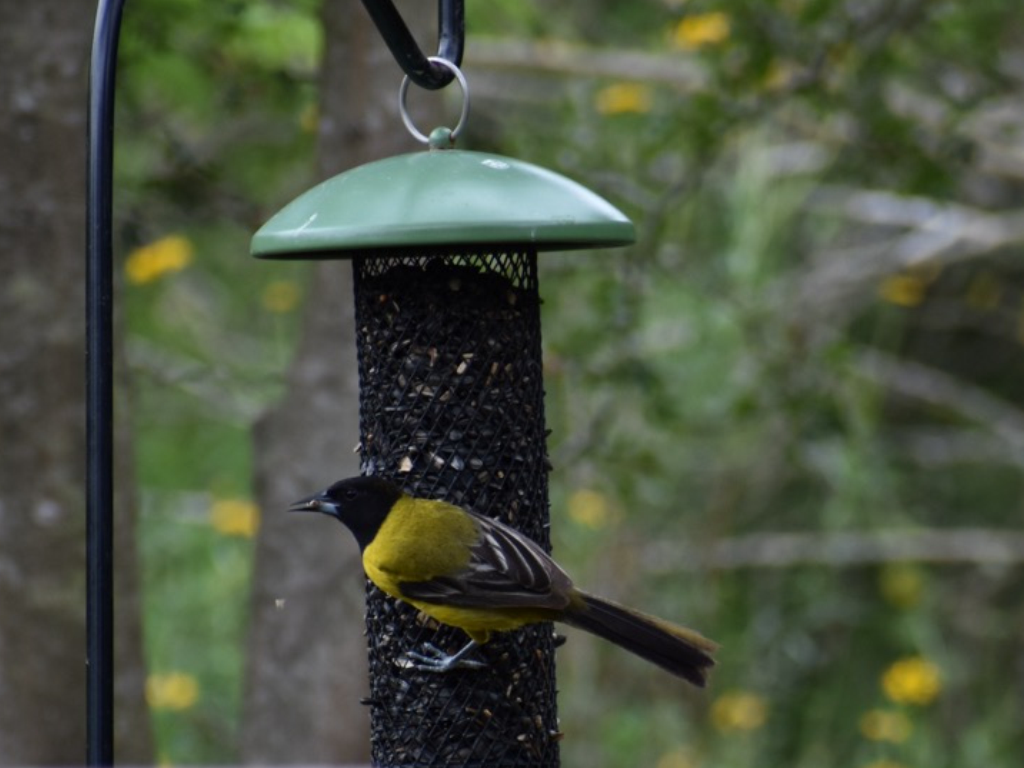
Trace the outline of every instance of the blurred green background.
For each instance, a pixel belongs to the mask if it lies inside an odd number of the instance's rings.
[[[631,249],[540,257],[555,554],[587,588],[700,628],[724,645],[710,689],[698,694],[610,647],[574,640],[559,652],[563,757],[566,766],[852,766],[863,768],[1019,765],[1024,749],[1024,602],[1021,576],[1024,473],[1024,8],[1018,0],[952,1],[726,0],[469,1],[465,66],[475,106],[464,148],[494,150],[552,168],[599,191],[635,219],[640,239]],[[237,756],[248,583],[259,514],[251,500],[251,424],[280,394],[298,336],[307,265],[248,261],[248,238],[271,212],[313,182],[322,41],[319,1],[132,0],[125,18],[117,136],[118,226],[139,480],[149,699],[162,763],[231,763]]]

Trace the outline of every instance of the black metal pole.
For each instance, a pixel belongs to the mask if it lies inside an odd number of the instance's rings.
[[[113,438],[113,260],[112,256],[113,112],[118,34],[125,0],[99,0],[95,24],[90,67],[88,118],[86,293],[87,456],[87,651],[87,759],[88,766],[113,766]]]

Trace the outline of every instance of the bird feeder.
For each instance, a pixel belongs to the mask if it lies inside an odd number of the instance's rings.
[[[384,477],[416,496],[443,499],[504,521],[550,549],[537,254],[542,251],[617,246],[634,241],[634,226],[623,214],[593,192],[559,174],[513,158],[452,148],[466,120],[467,105],[455,130],[437,129],[425,137],[413,127],[403,106],[408,77],[400,90],[403,119],[429,149],[350,169],[303,194],[270,219],[252,239],[252,255],[269,259],[349,259],[353,265],[360,401],[360,453],[363,473]],[[371,680],[371,739],[375,766],[549,766],[558,764],[553,628],[545,623],[498,635],[477,651],[487,668],[427,673],[403,664],[404,655],[428,642],[449,653],[461,648],[466,639],[460,630],[428,623],[414,608],[391,599],[368,584],[367,617]],[[454,63],[431,57],[456,75],[468,106],[465,81]]]

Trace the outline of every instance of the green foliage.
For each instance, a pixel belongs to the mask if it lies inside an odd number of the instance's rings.
[[[143,497],[142,556],[145,566],[145,610],[146,646],[151,688],[171,673],[196,681],[195,701],[185,698],[175,701],[173,689],[169,700],[162,702],[150,695],[160,762],[183,762],[222,765],[236,760],[243,665],[245,598],[248,592],[252,555],[251,540],[221,535],[210,525],[209,498],[201,494],[183,494],[179,489],[172,493],[148,493]],[[237,450],[237,435],[228,449]]]
[[[247,257],[250,234],[289,193],[310,184],[316,119],[315,80],[322,50],[317,1],[204,3],[197,0],[137,0],[127,5],[121,46],[116,149],[119,250],[124,253],[125,276],[120,291],[129,329],[128,356],[133,375],[132,410],[139,481],[143,487],[140,529],[145,585],[144,623],[159,757],[164,763],[236,763],[253,525],[244,501],[251,493],[250,428],[255,417],[278,396],[298,328],[296,314],[306,271],[301,265],[279,265],[271,272]],[[236,505],[233,519],[216,515],[218,501]]]

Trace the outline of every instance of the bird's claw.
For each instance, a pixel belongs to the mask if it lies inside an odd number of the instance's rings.
[[[424,652],[409,650],[404,655],[403,666],[421,671],[436,672],[441,673],[456,669],[480,669],[488,666],[485,662],[464,657],[475,646],[471,643],[454,654],[449,654],[430,643],[423,643]]]

